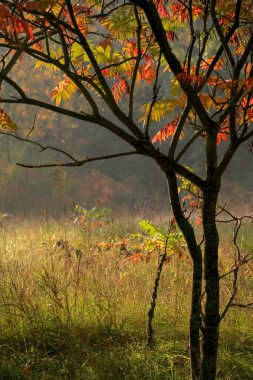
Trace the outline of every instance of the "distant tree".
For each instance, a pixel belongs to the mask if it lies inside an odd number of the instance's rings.
[[[98,128],[104,128],[130,145],[133,150],[99,157],[89,157],[79,160],[64,150],[51,147],[67,157],[67,162],[37,165],[29,164],[21,166],[31,168],[60,166],[77,167],[92,161],[136,154],[148,157],[155,161],[167,178],[171,204],[175,220],[184,235],[193,264],[191,314],[190,321],[190,347],[192,379],[215,380],[218,345],[219,325],[234,300],[236,291],[235,286],[224,310],[220,311],[218,258],[219,236],[216,225],[217,201],[221,186],[221,178],[241,145],[253,137],[252,123],[253,119],[253,25],[252,2],[247,0],[186,0],[138,0],[132,1],[104,0],[71,1],[67,0],[1,1],[0,10],[1,81],[14,91],[13,96],[0,98],[2,103],[23,104],[40,107],[84,121],[94,123],[94,134]],[[55,70],[62,74],[62,79],[53,89],[51,97],[55,103],[32,97],[15,79],[16,65],[21,65],[25,55],[31,58],[38,69]],[[185,152],[195,149],[197,139],[203,144],[202,172],[183,164]],[[136,91],[144,82],[148,83],[150,101],[136,109]],[[11,136],[16,133],[17,127],[4,110],[1,110],[1,124]],[[83,101],[83,109],[64,108],[61,104],[69,100],[77,92]],[[198,243],[192,217],[199,212],[198,221],[203,227],[203,239]],[[151,127],[165,118],[164,127],[151,137]],[[106,118],[101,110],[103,106],[110,110],[112,117]],[[164,143],[168,151],[164,153],[155,142]],[[16,138],[36,144],[29,136]],[[222,151],[219,144],[222,140],[226,142],[226,149]],[[236,264],[238,269],[241,258],[239,253]],[[27,72],[24,79],[28,79],[31,73]],[[165,72],[161,80],[161,72]]]

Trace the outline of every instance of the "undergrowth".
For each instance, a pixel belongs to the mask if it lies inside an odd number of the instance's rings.
[[[61,222],[43,220],[11,221],[0,228],[0,376],[1,380],[18,379],[102,379],[164,379],[183,380],[191,378],[188,347],[188,326],[190,303],[191,263],[185,250],[181,247],[179,251],[170,252],[163,269],[153,324],[155,334],[153,344],[147,348],[147,319],[161,246],[156,244],[145,251],[144,246],[146,236],[134,223],[125,221],[112,221],[105,212],[98,223],[92,216],[88,223],[85,218]],[[232,308],[222,323],[218,371],[218,379],[227,380],[249,380],[253,378],[253,319],[251,310]],[[237,294],[240,300],[252,301],[253,279],[250,263],[239,279],[240,288]],[[221,271],[228,271],[233,265],[233,248],[228,242],[229,233],[224,230],[220,255]],[[251,236],[252,226],[248,225],[241,233],[240,243],[243,249],[248,249]],[[221,285],[221,297],[224,305],[229,295],[229,278],[225,278]],[[138,244],[133,239],[137,232]]]

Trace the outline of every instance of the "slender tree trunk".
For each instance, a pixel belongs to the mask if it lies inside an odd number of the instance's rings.
[[[190,254],[193,261],[192,297],[191,300],[190,329],[190,351],[191,361],[192,379],[194,380],[199,379],[201,362],[200,337],[200,326],[201,320],[200,309],[202,290],[202,255],[200,247],[197,243],[193,228],[182,212],[178,191],[177,179],[175,173],[166,170],[165,172],[167,179],[172,208],[176,221],[184,236],[185,237]]]
[[[203,358],[201,368],[200,380],[214,380],[216,377],[216,367],[218,347],[219,327],[219,283],[218,260],[219,237],[216,225],[215,219],[217,199],[220,186],[218,178],[211,181],[207,181],[205,189],[203,193],[203,227],[205,240],[204,261],[205,292],[206,296],[205,306],[204,329],[203,352]]]
[[[193,271],[192,288],[191,305],[190,328],[190,347],[191,361],[192,379],[195,380],[199,378],[200,370],[201,357],[200,346],[200,325],[201,321],[200,310],[201,305],[202,283],[202,257],[200,252],[193,260]]]

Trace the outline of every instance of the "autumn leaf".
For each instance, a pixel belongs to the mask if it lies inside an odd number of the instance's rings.
[[[158,141],[161,145],[162,141],[165,141],[170,137],[174,135],[179,118],[177,117],[175,117],[171,123],[169,123],[164,127],[153,137],[152,142],[153,144]],[[182,136],[181,137],[182,139]]]
[[[15,132],[18,130],[18,126],[17,125],[4,110],[0,108],[0,128],[1,128],[9,132]]]
[[[112,93],[117,104],[122,98],[124,93],[128,96],[130,91],[130,87],[125,77],[124,76],[120,78],[120,80],[115,83],[114,84],[112,88]]]
[[[170,19],[170,15],[165,5],[163,0],[156,0],[155,3],[156,3],[158,12],[161,18],[165,18]]]
[[[202,219],[200,215],[198,215],[196,219],[196,223],[198,226],[201,225],[202,221]]]
[[[58,107],[62,100],[64,100],[65,101],[70,99],[75,92],[76,94],[77,89],[76,85],[74,83],[70,78],[66,77],[54,88],[50,98],[55,99],[56,105]]]
[[[56,3],[58,2],[55,0],[38,0],[36,1],[31,1],[25,2],[24,9],[27,11],[37,10],[38,11],[44,11],[48,9],[48,8],[53,6],[55,2]],[[20,9],[21,8],[22,2],[19,5]]]
[[[167,99],[160,99],[153,105],[151,115],[151,121],[159,121],[163,119],[169,114],[174,111],[176,107],[178,104],[177,100]],[[150,111],[150,103],[145,103],[142,107],[141,112],[142,110],[142,116],[140,117],[140,121],[146,122],[147,117]]]

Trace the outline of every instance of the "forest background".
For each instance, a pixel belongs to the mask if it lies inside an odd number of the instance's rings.
[[[19,141],[4,135],[0,135],[0,183],[1,187],[0,198],[0,210],[15,215],[28,215],[44,212],[55,215],[66,213],[72,209],[74,204],[81,204],[87,208],[98,207],[110,207],[116,212],[126,211],[130,213],[145,213],[156,210],[164,210],[165,215],[168,209],[167,192],[167,185],[159,169],[152,160],[139,156],[132,156],[90,163],[86,166],[80,168],[26,169],[16,166],[16,162],[47,163],[53,157],[60,160],[62,155],[46,150],[38,154],[39,148],[28,143]],[[101,128],[93,132],[94,128],[91,124],[49,111],[14,104],[10,105],[6,104],[4,108],[25,137],[29,134],[29,138],[40,142],[42,146],[55,146],[73,154],[77,157],[94,156],[122,151],[128,145]],[[252,206],[253,164],[251,144],[242,146],[236,160],[232,161],[224,177],[221,195],[222,201],[226,201],[235,208],[241,210],[249,210]],[[56,71],[48,71],[35,67],[35,63],[24,59],[15,74],[17,80],[22,84],[24,89],[41,98],[48,101],[52,91],[52,82],[57,84],[61,78]],[[185,156],[184,163],[190,166],[199,167],[203,148],[196,143],[196,150]],[[150,99],[152,88],[146,83],[142,83],[138,88],[136,108]],[[79,108],[80,100],[78,93],[69,100],[72,109]],[[23,80],[25,71],[31,71],[29,82]],[[154,134],[164,125],[156,123]],[[108,117],[108,109],[103,109],[104,116]],[[166,142],[161,145],[161,150],[166,149]],[[240,170],[247,166],[248,170]],[[225,148],[226,142],[221,141]]]

